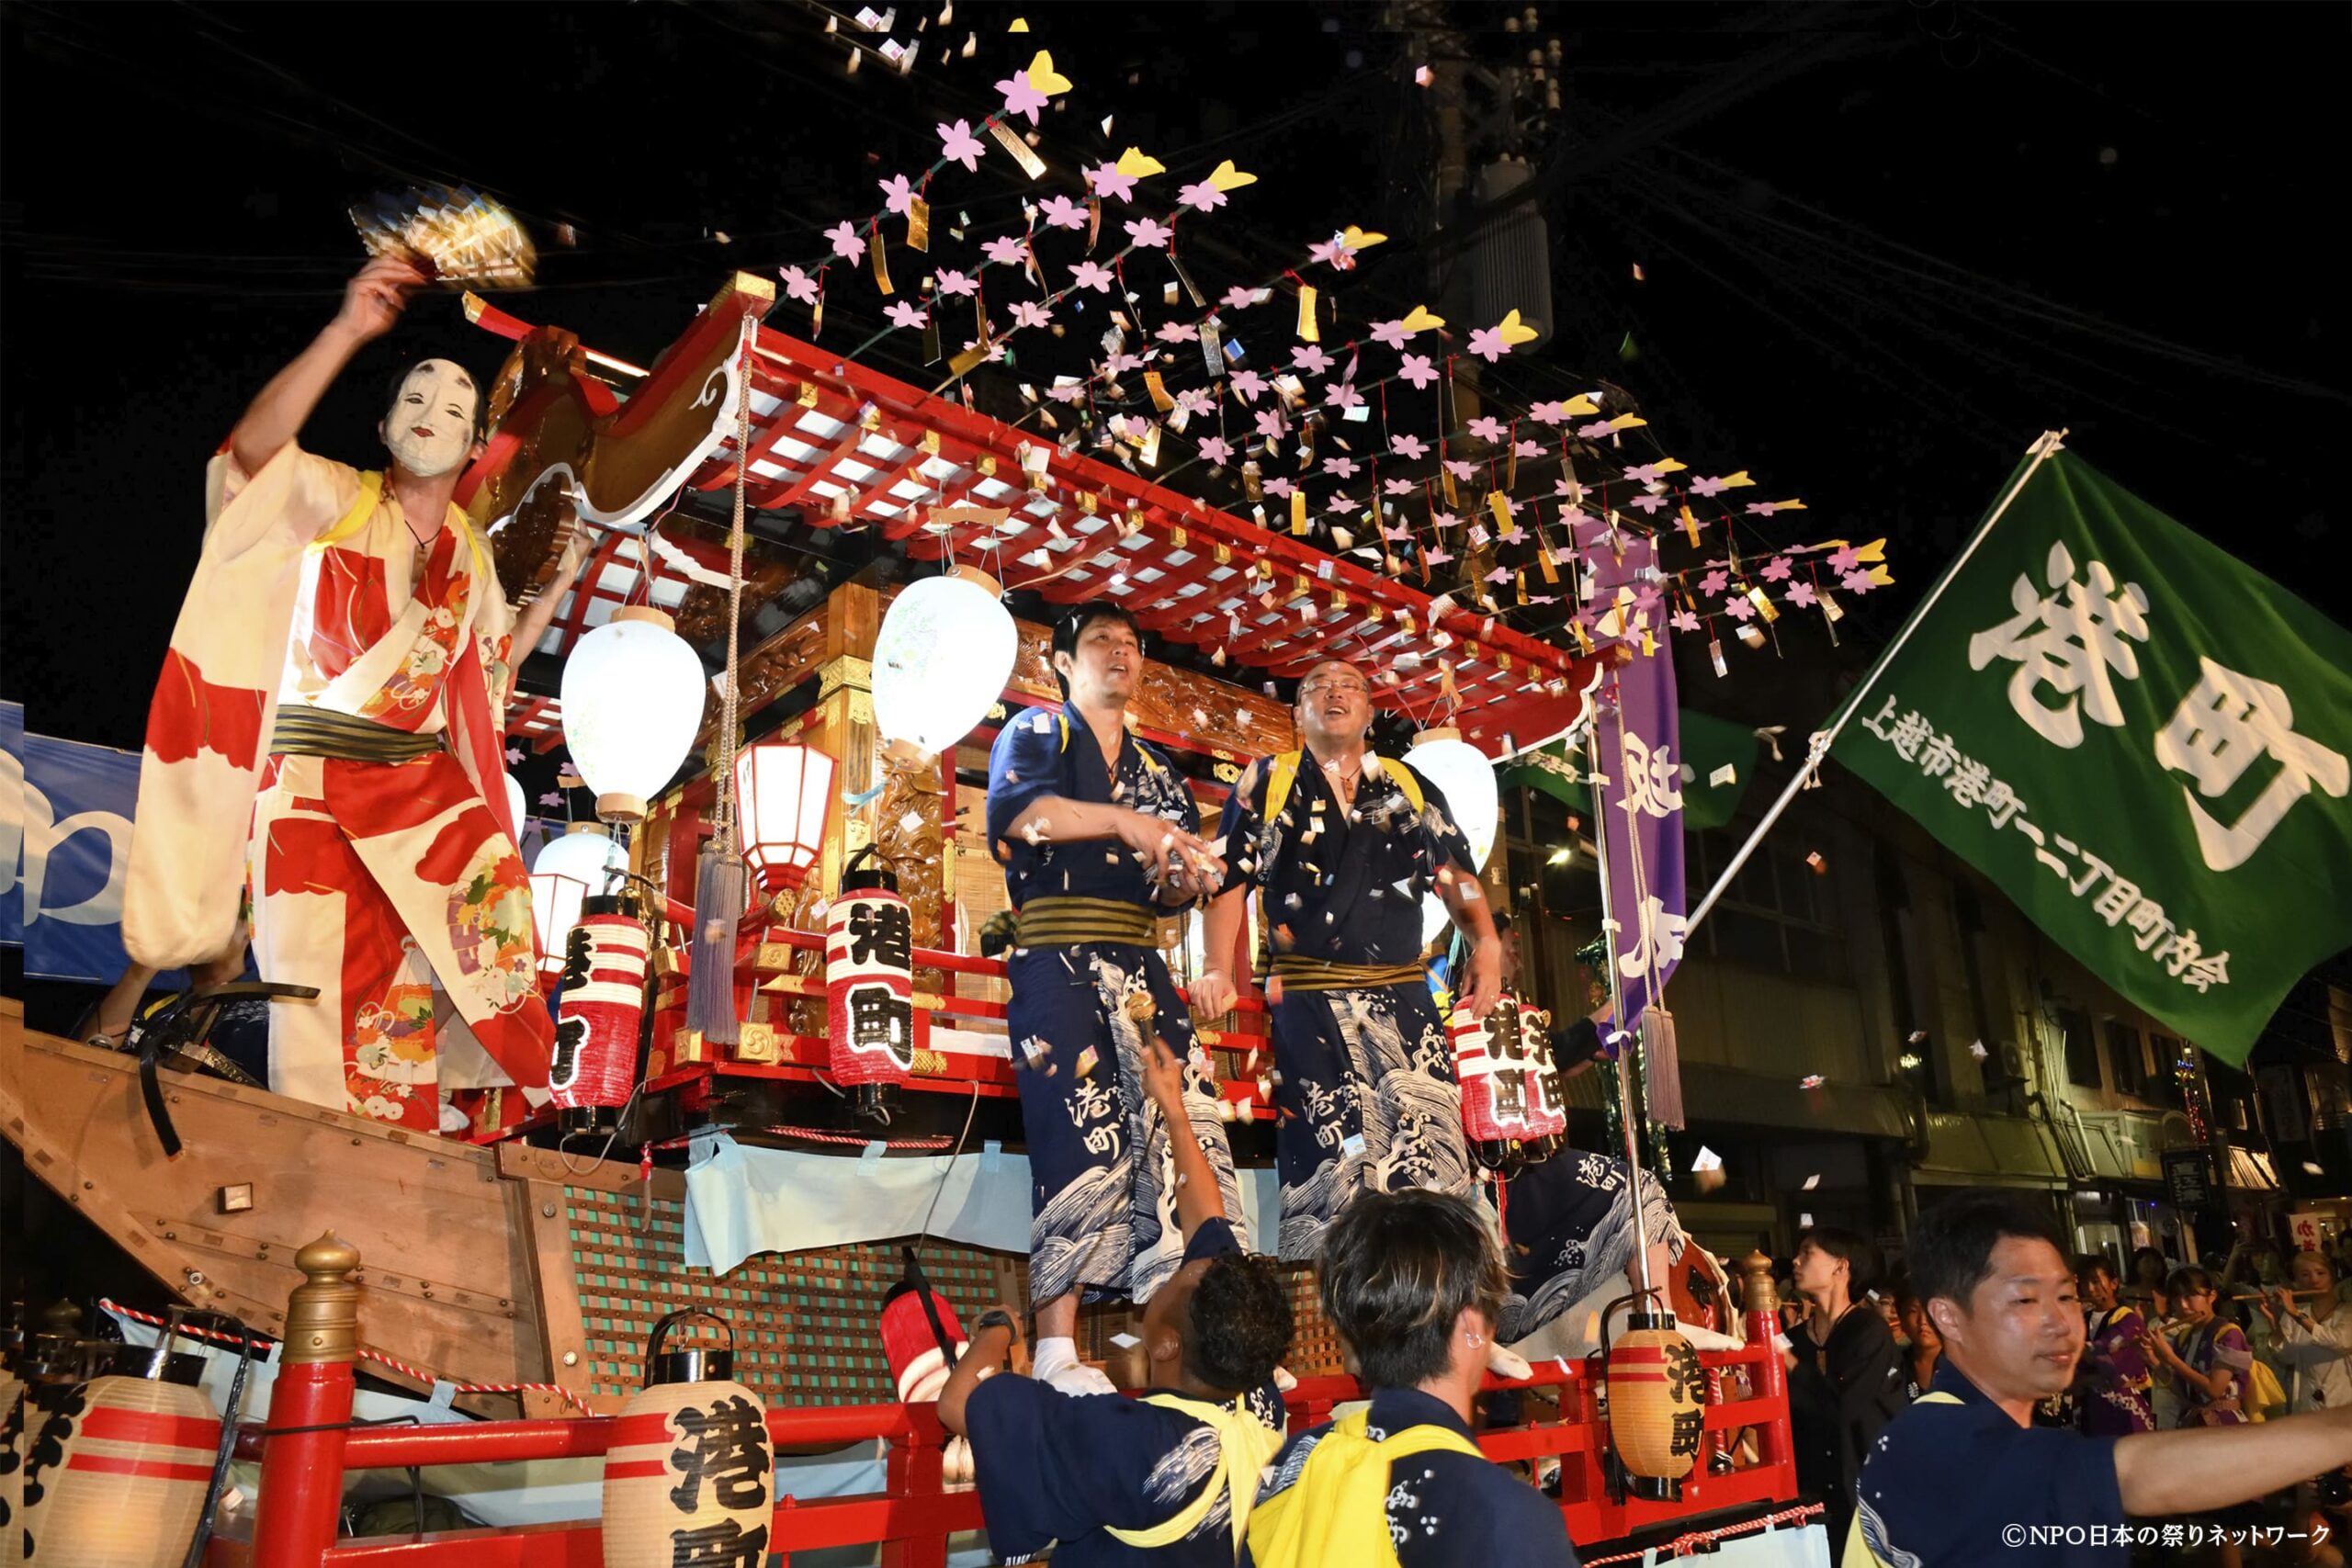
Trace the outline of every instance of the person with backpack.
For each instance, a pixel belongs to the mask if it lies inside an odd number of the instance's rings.
[[[1359,1191],[1419,1188],[1465,1194],[1476,1187],[1446,1024],[1420,967],[1423,895],[1435,890],[1472,944],[1463,1006],[1482,1018],[1498,998],[1501,949],[1467,843],[1440,790],[1405,761],[1376,756],[1366,745],[1374,709],[1369,678],[1348,660],[1326,658],[1308,668],[1295,695],[1301,749],[1253,763],[1235,784],[1219,821],[1228,874],[1205,919],[1205,968],[1192,987],[1195,1008],[1211,1017],[1233,1007],[1232,961],[1250,895],[1257,892],[1272,964],[1266,997],[1274,1055],[1283,1259],[1312,1260],[1334,1215]]]
[[[1227,1219],[1208,1158],[1194,1140],[1174,1139],[1176,1203],[1185,1242],[1182,1263],[1146,1307],[1141,1338],[1155,1386],[1139,1400],[1114,1394],[1067,1396],[1040,1382],[1000,1370],[1020,1330],[1009,1312],[986,1313],[939,1395],[941,1424],[969,1439],[991,1550],[1001,1561],[1023,1562],[1057,1542],[1054,1561],[1067,1568],[1148,1562],[1176,1568],[1231,1568],[1240,1551],[1262,1468],[1281,1445],[1286,1413],[1272,1376],[1293,1334],[1293,1314],[1283,1284],[1267,1260],[1245,1255]],[[1141,1062],[1144,1089],[1171,1123],[1184,1116],[1182,1066],[1164,1041],[1153,1037]]]
[[[1425,1190],[1356,1194],[1324,1232],[1319,1271],[1319,1299],[1371,1400],[1366,1409],[1292,1438],[1280,1453],[1250,1519],[1247,1561],[1257,1568],[1572,1568],[1577,1560],[1559,1506],[1486,1458],[1472,1438],[1472,1412],[1507,1291],[1502,1258],[1490,1221],[1469,1198]]]
[[[1174,1144],[1192,1139],[1206,1153],[1227,1214],[1242,1213],[1215,1085],[1193,1060],[1193,1025],[1159,947],[1158,919],[1216,892],[1226,867],[1198,837],[1199,815],[1187,783],[1157,750],[1126,730],[1126,710],[1146,667],[1134,616],[1115,603],[1088,602],[1055,626],[1050,660],[1067,698],[1062,705],[1024,710],[1007,719],[991,751],[985,818],[1016,915],[1007,1014],[1033,1182],[1030,1291],[1036,1327],[1035,1375],[1069,1394],[1114,1392],[1103,1373],[1079,1363],[1073,1337],[1081,1293],[1147,1303],[1183,1263],[1184,1242],[1173,1220]],[[1165,1114],[1140,1089],[1147,1013],[1184,1061],[1181,1119]]]

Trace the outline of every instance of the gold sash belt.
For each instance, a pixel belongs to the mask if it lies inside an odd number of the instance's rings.
[[[396,730],[348,714],[299,705],[288,705],[278,707],[269,749],[272,753],[390,763],[403,762],[443,750],[441,734],[418,734]]]
[[[1361,965],[1338,964],[1278,953],[1272,960],[1272,975],[1282,980],[1286,989],[1312,991],[1365,989],[1410,983],[1426,983],[1426,973],[1419,964]]]
[[[1095,941],[1147,947],[1157,946],[1157,921],[1150,911],[1139,906],[1114,900],[1071,897],[1050,897],[1032,899],[1019,910],[1016,944],[1023,948],[1067,946]]]

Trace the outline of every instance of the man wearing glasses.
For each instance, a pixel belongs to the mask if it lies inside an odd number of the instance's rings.
[[[1434,889],[1473,944],[1463,1004],[1482,1018],[1498,997],[1500,948],[1466,842],[1438,788],[1407,764],[1366,749],[1373,708],[1368,681],[1347,660],[1324,660],[1307,671],[1295,700],[1303,749],[1253,764],[1235,785],[1219,823],[1228,873],[1205,918],[1206,968],[1192,988],[1195,1011],[1211,1018],[1231,1008],[1237,996],[1230,968],[1250,889],[1258,889],[1272,962],[1267,998],[1278,1071],[1274,1089],[1282,1215],[1279,1253],[1285,1261],[1316,1258],[1324,1230],[1356,1190],[1425,1188],[1464,1195],[1475,1188],[1448,1036],[1419,964],[1423,894]]]

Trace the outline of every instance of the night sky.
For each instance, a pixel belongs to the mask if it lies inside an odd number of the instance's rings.
[[[1183,243],[1205,291],[1259,280],[1351,220],[1393,235],[1342,288],[1355,320],[1427,299],[1450,246],[1430,234],[1425,97],[1410,82],[1422,45],[1380,23],[1390,8],[1329,5],[1029,6],[1030,39],[1004,36],[1016,7],[956,3],[949,45],[978,32],[974,60],[942,60],[935,28],[912,75],[846,72],[816,6],[66,6],[18,0],[0,10],[0,304],[6,650],[0,685],[38,731],[132,746],[200,530],[200,468],[250,397],[328,319],[361,254],[343,209],[376,191],[422,180],[468,181],[501,194],[535,225],[548,254],[537,291],[503,303],[641,364],[671,339],[729,270],[820,259],[822,228],[878,205],[875,181],[935,157],[934,121],[989,113],[996,80],[1045,47],[1076,86],[1043,149],[1059,171],[1138,142],[1187,181],[1224,156],[1263,176]],[[2324,236],[2345,184],[2338,94],[2352,55],[2343,6],[1903,5],[1563,6],[1531,38],[1503,31],[1517,6],[1436,6],[1490,64],[1561,37],[1564,98],[1529,148],[1546,191],[1555,338],[1504,364],[1495,384],[1524,400],[1612,381],[1637,398],[1661,445],[1702,472],[1750,468],[1765,494],[1808,501],[1785,541],[1888,535],[1899,587],[1858,608],[1842,651],[1808,627],[1788,657],[1852,662],[1884,640],[2041,428],[2064,423],[2087,459],[2345,621],[2352,597],[2329,570],[2347,519],[2328,476],[2352,399],[2341,357],[2343,261]],[[305,444],[367,463],[383,372],[430,352],[492,370],[504,349],[434,294],[328,398]],[[1001,151],[935,185],[936,225],[960,207],[979,236],[1002,231],[1024,187]],[[836,271],[823,343],[847,348],[881,325],[869,281]],[[1032,377],[1077,368],[1098,322],[1023,365]],[[909,333],[866,356],[925,384]],[[1764,655],[1725,689],[1776,678]],[[787,304],[771,321],[805,333],[806,312]]]

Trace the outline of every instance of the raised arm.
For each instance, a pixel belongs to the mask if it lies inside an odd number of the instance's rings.
[[[937,1414],[944,1427],[960,1438],[968,1435],[964,1411],[973,1391],[985,1377],[1001,1372],[1021,1329],[1010,1313],[999,1307],[983,1314],[943,1387],[937,1402]]]
[[[1146,1092],[1166,1118],[1176,1183],[1176,1201],[1181,1232],[1188,1246],[1202,1223],[1224,1216],[1220,1187],[1205,1153],[1201,1148],[1182,1100],[1182,1062],[1155,1032],[1147,1042],[1139,1066]]]
[[[2352,1461],[2352,1409],[2332,1409],[2253,1425],[2131,1435],[2116,1442],[2114,1460],[2124,1511],[2132,1516],[2154,1517],[2199,1513],[2251,1500]]]
[[[1173,905],[1192,902],[1204,887],[1215,888],[1224,878],[1224,863],[1197,835],[1160,817],[1115,805],[1080,802],[1057,795],[1039,795],[1022,811],[1012,830],[1052,842],[1115,840],[1151,865],[1159,886],[1161,902]]]
[[[300,355],[267,383],[232,429],[229,446],[239,466],[249,475],[256,473],[284,447],[294,440],[326,390],[360,347],[389,331],[404,310],[409,292],[426,281],[413,266],[393,257],[379,257],[370,261],[348,284],[343,306],[334,318]]]

